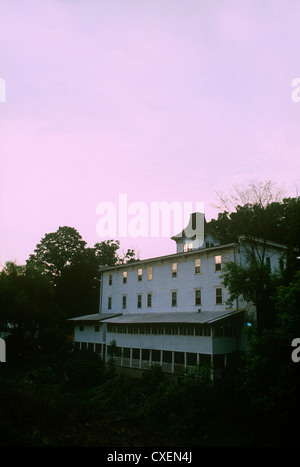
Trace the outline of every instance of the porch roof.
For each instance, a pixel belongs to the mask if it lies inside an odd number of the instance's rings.
[[[102,314],[96,313],[98,314],[94,314],[79,316],[80,317],[69,318],[68,321],[84,321],[99,322],[110,318],[119,316],[120,314],[121,313],[116,313],[110,314],[108,313]]]
[[[162,324],[198,324],[213,323],[220,320],[238,315],[244,312],[242,310],[237,310],[228,312],[224,311],[216,312],[207,311],[195,312],[169,312],[135,313],[126,313],[118,316],[105,319],[102,319],[102,322],[121,324]]]

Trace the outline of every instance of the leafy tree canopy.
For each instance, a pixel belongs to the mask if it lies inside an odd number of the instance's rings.
[[[41,268],[44,272],[49,274],[54,280],[61,276],[62,270],[68,265],[72,264],[77,257],[84,252],[86,244],[77,230],[71,227],[63,226],[65,227],[59,227],[56,232],[46,234],[38,245],[27,261],[27,264],[31,264]]]

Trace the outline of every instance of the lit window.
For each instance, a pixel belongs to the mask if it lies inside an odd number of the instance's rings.
[[[112,306],[112,297],[108,297],[108,309],[110,310]]]
[[[171,297],[171,301],[172,307],[176,307],[177,305],[177,291],[172,291]]]
[[[142,281],[142,268],[139,268],[138,271],[138,281]]]
[[[200,304],[201,306],[201,289],[196,289],[195,292],[195,305],[199,306]]]
[[[177,277],[177,263],[173,263],[172,266],[172,277]]]
[[[137,308],[141,308],[142,306],[142,294],[138,294],[137,299]]]
[[[124,295],[122,297],[122,308],[125,309],[126,309],[127,297],[128,296]]]
[[[201,272],[201,259],[195,259],[195,274],[200,274]]]
[[[127,271],[124,271],[123,274],[123,282],[124,284],[127,283]]]
[[[147,296],[147,307],[152,307],[152,293],[148,293]]]
[[[184,243],[183,246],[183,251],[186,252],[192,250],[193,246],[193,243],[191,242],[187,243]]]
[[[223,300],[222,297],[222,288],[216,288],[216,304],[222,304]]]
[[[215,271],[219,271],[221,270],[222,262],[222,256],[220,255],[216,256],[215,257]]]
[[[148,280],[152,280],[152,267],[148,267]]]

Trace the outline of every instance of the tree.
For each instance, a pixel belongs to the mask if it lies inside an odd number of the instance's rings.
[[[75,228],[65,226],[60,228],[55,232],[46,234],[36,248],[27,261],[27,265],[49,276],[55,287],[55,297],[58,305],[61,311],[61,318],[68,318],[72,316],[77,316],[88,313],[96,313],[98,309],[100,282],[100,266],[113,266],[128,261],[133,261],[135,254],[134,250],[128,250],[122,257],[117,254],[121,243],[117,240],[109,240],[97,243],[93,247],[89,247]]]
[[[269,429],[275,428],[271,435],[276,431],[280,433],[280,441],[292,443],[297,441],[298,433],[295,429],[299,419],[299,405],[298,401],[300,388],[299,369],[299,363],[294,363],[291,357],[293,349],[292,344],[293,338],[300,338],[300,274],[298,270],[288,285],[279,285],[272,299],[277,312],[276,321],[273,330],[266,329],[251,342],[250,352],[244,357],[245,365],[241,372],[241,386],[249,397],[250,409],[262,422],[262,417],[267,417]]]
[[[219,206],[226,210],[218,215],[218,219],[210,222],[210,226],[216,233],[221,243],[237,242],[241,236],[245,235],[247,239],[243,246],[246,255],[244,264],[238,265],[230,262],[226,264],[223,273],[223,282],[230,292],[230,302],[241,295],[246,300],[254,303],[257,310],[258,326],[261,330],[265,326],[272,326],[276,314],[271,297],[278,283],[284,281],[288,283],[300,264],[296,259],[300,252],[300,198],[283,198],[283,188],[278,188],[274,182],[267,182],[250,182],[247,188],[235,188],[233,193],[228,196],[219,195]],[[266,253],[267,241],[273,241],[287,246],[282,258],[282,266],[285,262],[286,267],[280,271],[280,275],[272,273],[266,263]]]
[[[210,224],[218,235],[222,243],[233,242],[237,241],[238,237],[245,234],[249,236],[257,237],[283,243],[287,228],[285,207],[288,205],[287,200],[283,199],[283,189],[279,187],[272,181],[266,182],[249,182],[248,187],[235,187],[232,193],[226,196],[217,192],[220,201],[215,206],[224,211],[218,214],[218,220],[212,220]]]
[[[48,327],[55,326],[58,318],[58,311],[55,303],[53,286],[48,276],[43,274],[36,268],[30,265],[24,266],[19,266],[12,262],[8,262],[0,274],[0,330],[6,333],[7,345],[9,349],[8,355],[14,353],[19,355],[26,349],[31,348],[35,345],[37,337],[41,329]]]
[[[257,321],[257,332],[260,333],[265,327],[272,328],[274,324],[275,314],[274,304],[271,298],[275,291],[279,281],[279,276],[271,271],[268,265],[264,263],[263,259],[254,255],[248,256],[247,262],[243,265],[230,261],[224,265],[222,276],[222,281],[229,293],[230,297],[228,301],[230,305],[241,296],[245,301],[253,303],[256,307]]]
[[[121,256],[117,253],[120,248],[120,240],[107,240],[105,241],[99,242],[94,245],[96,256],[99,262],[99,265],[104,266],[114,266],[118,264],[122,264],[136,261],[136,254],[133,249],[129,249]]]
[[[65,318],[73,317],[91,313],[96,313],[99,305],[100,275],[100,261],[96,254],[95,248],[86,248],[83,252],[75,257],[72,263],[64,267],[59,278],[57,278],[55,290],[56,298],[59,305]]]
[[[59,227],[56,232],[46,234],[36,248],[33,255],[32,253],[26,263],[40,268],[45,273],[49,274],[54,282],[60,277],[64,268],[74,262],[78,256],[84,252],[86,242],[82,240],[82,238],[75,228],[65,226],[63,227]]]
[[[257,205],[263,208],[274,202],[281,202],[284,195],[284,191],[282,187],[278,187],[275,182],[270,180],[266,182],[258,181],[249,181],[247,187],[234,186],[232,191],[229,195],[225,195],[221,192],[217,192],[218,201],[215,205],[220,211],[224,211],[231,213],[235,211],[238,206]]]
[[[119,251],[120,245],[120,241],[118,240],[107,240],[105,241],[99,242],[94,245],[95,252],[99,265],[104,266],[115,266],[119,261],[119,257],[117,254],[118,249]]]

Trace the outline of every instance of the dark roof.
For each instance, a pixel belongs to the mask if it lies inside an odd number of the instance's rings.
[[[210,311],[192,312],[152,312],[148,313],[144,312],[138,313],[110,314],[108,313],[89,315],[79,317],[70,319],[73,321],[80,321],[105,322],[123,324],[153,324],[166,323],[173,324],[177,323],[192,324],[200,324],[211,323],[243,313],[244,310],[236,310],[234,311],[224,311],[214,312]]]
[[[108,320],[110,323],[129,324],[152,324],[159,323],[163,324],[167,323],[172,324],[189,324],[196,323],[200,324],[209,323],[235,315],[242,312],[241,311],[229,312],[210,312],[205,311],[201,312],[167,312],[139,313],[141,314],[133,313],[128,313]]]
[[[85,321],[98,322],[111,318],[116,317],[120,315],[120,313],[112,313],[114,314],[109,313],[105,313],[101,314],[98,313],[96,314],[85,315],[81,316],[67,319],[70,321]]]

